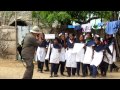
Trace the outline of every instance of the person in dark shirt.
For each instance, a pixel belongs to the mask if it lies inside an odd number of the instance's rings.
[[[21,52],[22,56],[22,57],[26,64],[26,70],[24,74],[23,79],[32,79],[34,68],[33,60],[35,55],[36,47],[37,49],[38,45],[41,45],[39,44],[43,41],[41,41],[41,37],[40,34],[41,34],[40,30],[38,26],[34,26],[32,30],[30,30],[30,33],[29,33],[25,36],[22,48],[22,54]]]
[[[18,43],[17,47],[17,51],[18,51],[21,58],[22,61],[22,54],[21,56],[22,46]]]

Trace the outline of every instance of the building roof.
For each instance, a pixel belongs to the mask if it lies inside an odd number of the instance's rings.
[[[17,22],[16,21],[17,25],[18,26],[28,26],[27,22],[23,20],[19,19],[16,20]],[[9,26],[15,26],[15,21],[14,19],[13,21],[9,23]]]

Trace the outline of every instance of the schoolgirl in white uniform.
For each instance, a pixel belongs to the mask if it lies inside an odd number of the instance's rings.
[[[114,35],[109,35],[109,40],[110,44],[109,42],[109,48],[111,52],[112,56],[110,60],[111,60],[109,64],[110,64],[110,71],[111,73],[113,69],[116,69],[117,72],[119,70],[118,66],[115,65],[116,59],[116,51],[115,44],[115,40],[113,36]]]
[[[97,45],[94,46],[94,50],[92,62],[90,63],[92,76],[94,79],[97,75],[97,68],[101,63],[103,59],[104,45],[101,43],[100,38],[101,37],[96,37],[95,40],[95,44]]]
[[[77,68],[76,72],[77,70],[77,74],[79,77],[80,73],[80,67],[82,64],[83,65],[84,56],[85,52],[85,48],[82,48],[81,51],[80,50],[77,54],[76,52],[76,58]],[[84,37],[85,36],[81,35],[80,34],[79,39],[77,42],[78,43],[85,44]],[[81,65],[80,65],[80,64],[81,64]]]
[[[112,56],[112,55],[109,48],[109,43],[108,45],[109,41],[108,38],[109,40],[109,35],[106,34],[105,36],[105,40],[104,38],[103,42],[105,49],[103,56],[103,59],[99,67],[100,67],[101,75],[104,77],[106,77],[107,73],[110,60]]]
[[[69,39],[67,41],[67,45],[68,51],[67,49],[66,54],[67,52],[66,57],[67,55],[66,60],[66,65],[68,76],[69,78],[71,75],[71,71],[72,73],[72,75],[75,76],[77,66],[76,61],[76,54],[72,53],[74,44],[76,40],[75,39],[74,37],[76,36],[73,34],[69,34]]]
[[[41,37],[42,41],[42,42],[38,47],[36,53],[36,58],[38,65],[38,71],[41,71],[41,74],[43,72],[43,68],[45,60],[46,53],[46,49],[48,45],[47,40],[46,42],[44,32]]]
[[[66,48],[66,44],[65,33],[64,32],[59,35],[60,37],[60,43],[62,47],[61,49],[60,56],[60,61],[59,65],[60,69],[60,72],[62,76],[66,76],[64,75],[65,65],[65,58]]]
[[[51,71],[51,76],[49,77],[53,77],[53,73],[54,73],[54,77],[58,77],[57,72],[58,72],[58,68],[60,60],[61,44],[60,46],[59,39],[57,38],[55,38],[53,44],[54,45],[51,45],[52,50],[51,53],[50,57]]]
[[[86,45],[86,51],[84,56],[83,65],[83,69],[82,74],[83,72],[83,77],[87,76],[86,75],[87,66],[88,67],[90,72],[90,64],[92,60],[93,54],[93,47],[95,44],[96,43],[92,40],[92,36],[91,33],[88,33],[87,35],[87,39],[86,37],[87,41],[85,47]],[[91,76],[91,71],[90,74]]]

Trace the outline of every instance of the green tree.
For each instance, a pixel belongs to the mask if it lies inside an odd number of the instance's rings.
[[[32,17],[33,19],[37,19],[41,21],[46,27],[52,27],[53,22],[56,20],[61,23],[68,23],[66,22],[70,21],[71,17],[67,12],[63,11],[33,11],[32,13]]]
[[[109,20],[111,19],[112,15],[112,11],[33,11],[32,13],[32,17],[35,19],[37,19],[41,21],[41,22],[50,26],[51,26],[54,21],[57,20],[62,24],[69,24],[71,20],[76,20],[78,23],[83,24],[90,22],[91,20],[101,18],[101,21],[103,21],[103,19],[108,21]]]

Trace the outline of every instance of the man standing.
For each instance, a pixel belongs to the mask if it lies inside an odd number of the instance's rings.
[[[17,50],[20,56],[21,60],[22,60],[21,50],[22,52],[22,47],[18,42],[17,46]],[[19,59],[18,58],[18,60],[19,60]]]
[[[24,74],[23,79],[32,79],[34,67],[33,61],[35,52],[36,49],[41,42],[40,34],[40,30],[38,26],[34,26],[32,30],[30,30],[30,34],[29,32],[24,39],[22,53],[22,57],[26,64],[26,70]]]

